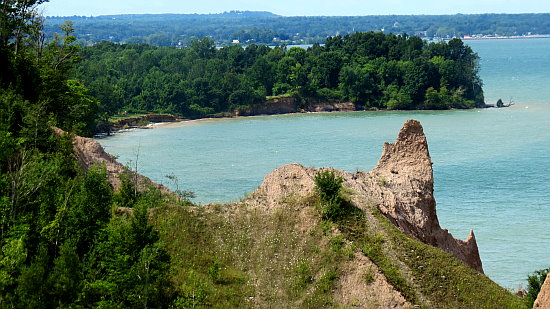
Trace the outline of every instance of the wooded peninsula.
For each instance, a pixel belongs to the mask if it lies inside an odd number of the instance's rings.
[[[171,113],[190,118],[199,118],[236,110],[258,104],[273,96],[292,97],[305,104],[309,100],[339,102],[346,101],[353,102],[358,109],[432,109],[471,108],[484,106],[482,82],[478,74],[478,56],[458,38],[447,42],[428,43],[415,36],[399,35],[367,32],[328,38],[324,45],[316,44],[306,50],[298,47],[287,49],[283,47],[271,48],[263,45],[233,46],[217,49],[213,41],[207,38],[194,40],[189,47],[180,49],[139,44],[127,44],[123,45],[106,42],[81,49],[79,61],[72,72],[72,77],[82,81],[89,90],[89,94],[99,101],[104,112],[110,115],[122,112],[146,112]]]

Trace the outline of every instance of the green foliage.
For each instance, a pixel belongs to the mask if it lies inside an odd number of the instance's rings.
[[[200,279],[198,275],[194,271],[190,271],[188,277],[188,283],[182,286],[182,296],[180,296],[175,300],[174,305],[177,308],[193,308],[197,306],[203,306],[207,304],[208,291],[207,293],[208,286],[206,282]]]
[[[79,256],[77,255],[76,248],[71,242],[66,242],[60,246],[59,256],[54,261],[54,265],[48,279],[48,284],[51,288],[50,292],[54,298],[61,304],[69,304],[75,301],[82,286],[82,268],[80,262]]]
[[[317,91],[317,97],[318,97],[323,100],[333,101],[336,100],[340,100],[344,97],[341,91],[332,89],[324,88],[322,88]]]
[[[384,94],[387,99],[386,105],[387,109],[392,110],[404,109],[412,103],[411,97],[406,93],[404,89],[400,89],[395,85],[391,85],[384,90]]]
[[[88,95],[95,96],[110,115],[131,110],[174,113],[192,118],[201,118],[264,102],[267,95],[295,95],[307,100],[350,100],[359,107],[369,107],[395,109],[460,108],[479,106],[483,104],[482,84],[478,74],[478,59],[476,54],[459,40],[429,44],[416,37],[370,32],[327,38],[325,46],[317,45],[306,50],[299,48],[270,48],[253,44],[246,47],[232,46],[215,49],[210,39],[194,40],[189,47],[179,49],[132,44],[122,45],[105,42],[81,49],[82,60],[74,71],[73,78],[81,81],[90,89],[89,93],[77,87],[72,100],[78,111],[101,114],[97,102],[86,99]],[[80,119],[78,113],[70,113],[71,118]],[[79,126],[89,128],[90,123]]]
[[[550,267],[546,269],[538,270],[529,275],[527,279],[527,297],[526,295],[528,306],[532,307],[545,281],[547,276],[550,271]]]
[[[316,187],[317,192],[320,194],[322,200],[325,201],[336,199],[340,199],[340,195],[342,188],[343,178],[336,176],[334,171],[327,171],[322,171],[316,174],[314,180]]]
[[[95,237],[98,232],[108,224],[111,214],[112,190],[107,181],[106,169],[92,168],[84,176],[79,187],[76,191],[73,199],[74,203],[67,211],[67,221],[64,235],[64,239],[70,239],[74,240],[79,256],[83,256],[92,246]]]
[[[363,279],[367,285],[368,285],[372,284],[375,280],[374,275],[372,269],[370,269],[363,274]]]
[[[70,122],[65,122],[64,127],[70,131],[82,136],[90,136],[94,134],[96,130],[96,123],[100,109],[99,102],[88,94],[89,90],[79,81],[75,80],[67,80],[67,91],[65,94],[63,99],[69,102],[66,113]]]
[[[284,83],[278,82],[274,84],[272,92],[275,96],[288,94],[292,88],[292,86],[286,83]]]
[[[210,277],[211,280],[216,283],[220,278],[220,271],[222,264],[222,263],[218,261],[214,261],[208,271],[208,273]]]
[[[169,257],[162,247],[158,244],[158,235],[147,222],[147,215],[145,209],[136,208],[130,218],[113,218],[107,227],[101,231],[92,250],[86,257],[85,266],[86,273],[85,280],[86,284],[80,297],[85,304],[92,305],[105,300],[126,306],[145,306],[154,304],[159,307],[168,300],[166,290],[168,286],[165,275],[169,262]]]
[[[8,239],[6,244],[2,248],[0,263],[0,295],[7,295],[8,289],[9,287],[14,285],[19,272],[23,264],[26,260],[27,256],[26,250],[24,246],[24,242],[22,238],[17,239]]]
[[[321,171],[316,174],[314,180],[317,192],[321,198],[321,212],[324,219],[329,220],[335,220],[344,215],[347,207],[347,202],[343,199],[341,195],[343,179],[335,175],[334,171]]]
[[[125,307],[166,307],[172,297],[166,292],[170,285],[164,278],[170,260],[148,220],[146,207],[163,200],[153,193],[145,193],[132,199],[117,199],[117,206],[113,205],[113,193],[104,168],[94,167],[84,172],[73,159],[71,134],[56,136],[51,126],[57,126],[70,132],[89,135],[94,133],[96,118],[101,108],[96,100],[88,95],[88,91],[79,80],[67,80],[68,72],[79,56],[71,23],[62,26],[63,33],[46,46],[41,45],[39,38],[41,18],[36,14],[36,5],[45,1],[8,1],[2,3],[0,12],[0,155],[0,306],[8,308]],[[136,205],[132,215],[122,218],[112,216],[112,207],[123,206],[130,202]]]
[[[118,205],[122,207],[133,207],[137,200],[139,194],[136,188],[136,185],[132,178],[132,176],[127,174],[120,174],[119,177],[121,183],[118,191],[114,195],[114,202]]]
[[[332,238],[329,240],[331,247],[332,250],[337,253],[340,253],[344,245],[344,237],[340,235],[341,236],[339,236]]]
[[[332,270],[327,270],[322,276],[317,285],[318,290],[322,293],[329,293],[333,290],[335,282],[338,278],[338,276],[336,272]]]
[[[306,262],[302,262],[298,264],[296,271],[297,276],[295,281],[295,285],[299,288],[304,288],[315,281],[311,273],[310,265]]]
[[[16,305],[24,308],[48,308],[48,303],[52,303],[54,300],[48,297],[48,285],[42,283],[47,282],[48,268],[48,262],[47,249],[42,245],[29,264],[23,266],[20,270],[20,274],[17,279],[17,286],[12,291],[13,295],[6,294],[7,298],[13,303],[7,303],[12,306]]]

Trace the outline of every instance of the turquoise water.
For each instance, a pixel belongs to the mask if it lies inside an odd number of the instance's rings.
[[[208,120],[166,125],[149,130],[138,130],[100,140],[109,152],[119,156],[119,161],[126,163],[138,159],[138,171],[158,182],[171,186],[165,175],[173,173],[178,176],[180,188],[196,191],[196,201],[202,203],[236,201],[257,187],[265,175],[280,165],[295,162],[314,167],[330,166],[349,171],[372,169],[380,156],[383,142],[393,141],[406,119],[415,118],[423,124],[433,159],[437,208],[440,223],[456,237],[465,238],[470,228],[475,230],[485,271],[493,280],[507,288],[517,288],[524,284],[526,276],[533,270],[550,267],[550,229],[546,228],[550,207],[550,125],[550,90],[546,88],[550,70],[550,39],[524,40],[473,41],[468,42],[480,55],[487,102],[493,102],[500,98],[507,102],[511,96],[516,104],[512,108],[459,111],[367,112],[306,114]]]
[[[507,103],[511,97],[516,104],[545,103],[550,103],[550,70],[550,38],[542,39],[520,39],[498,40],[470,40],[464,42],[473,48],[481,58],[481,76],[485,84],[484,89],[487,103],[493,103],[500,98]]]

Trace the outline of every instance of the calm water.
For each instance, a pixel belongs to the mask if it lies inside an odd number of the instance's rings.
[[[493,280],[507,288],[518,288],[530,272],[550,266],[550,231],[547,227],[550,212],[550,90],[547,86],[550,81],[550,39],[467,41],[482,58],[481,64],[487,102],[492,103],[501,97],[506,103],[511,97],[516,104],[513,108],[460,111],[423,112],[362,112],[272,116],[200,121],[168,125],[149,130],[139,130],[100,140],[109,152],[119,156],[121,163],[135,161],[139,152],[138,171],[173,188],[165,175],[173,173],[180,178],[179,188],[196,191],[196,202],[204,203],[237,200],[257,187],[265,175],[280,165],[295,162],[314,167],[330,166],[349,171],[372,169],[380,156],[383,142],[393,140],[406,119],[414,118],[420,120],[426,132],[434,165],[435,185],[438,215],[442,226],[459,238],[465,238],[470,228],[475,230],[485,271]]]

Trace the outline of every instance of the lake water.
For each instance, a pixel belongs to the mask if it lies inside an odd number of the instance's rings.
[[[511,99],[516,103],[512,108],[454,111],[369,112],[304,114],[195,121],[161,126],[151,130],[138,130],[99,140],[101,144],[124,163],[135,162],[137,153],[139,172],[174,189],[165,175],[174,173],[179,179],[179,187],[197,193],[195,201],[201,203],[235,201],[255,189],[266,175],[278,166],[294,162],[316,167],[329,166],[348,171],[372,169],[381,155],[383,141],[394,141],[405,120],[413,118],[421,121],[427,136],[433,162],[438,216],[442,227],[447,228],[455,237],[465,239],[470,229],[474,229],[486,274],[502,286],[515,289],[525,285],[525,277],[534,270],[550,267],[550,232],[547,222],[550,218],[550,55],[550,39],[466,41],[481,57],[481,76],[485,84],[486,102],[493,103],[500,97],[505,103]]]

